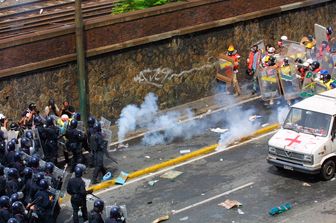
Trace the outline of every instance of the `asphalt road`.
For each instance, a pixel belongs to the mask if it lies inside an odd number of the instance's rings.
[[[99,195],[109,204],[116,202],[127,205],[129,222],[148,223],[165,214],[171,214],[169,222],[267,222],[321,222],[323,221],[312,221],[313,217],[326,222],[334,222],[336,211],[335,207],[327,204],[335,204],[336,195],[335,181],[323,182],[317,177],[291,172],[277,170],[266,162],[267,148],[267,141],[271,136],[267,136],[262,138],[190,163],[173,169],[184,173],[172,180],[160,178],[160,176],[154,176]],[[294,205],[292,209],[275,217],[269,216],[268,211],[272,207],[288,202]],[[241,215],[236,208],[228,210],[217,205],[227,199],[237,200],[244,205],[240,207]],[[152,187],[147,183],[152,180],[159,180]],[[302,186],[306,182],[311,186]],[[173,210],[178,213],[172,214]]]

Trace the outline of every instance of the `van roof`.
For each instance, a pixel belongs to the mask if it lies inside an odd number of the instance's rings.
[[[318,112],[327,114],[331,115],[335,115],[336,113],[336,89],[333,89],[322,93],[305,99],[293,105],[292,107]]]

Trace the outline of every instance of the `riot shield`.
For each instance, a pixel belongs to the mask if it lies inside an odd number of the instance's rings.
[[[101,117],[100,121],[101,125],[101,128],[108,129],[110,129],[111,123],[112,122],[107,119],[103,117]]]
[[[37,154],[39,155],[40,159],[44,159],[44,153],[41,141],[39,134],[38,129],[34,128],[36,129],[26,130],[25,129],[25,134],[27,131],[31,131],[33,134],[33,140],[32,145],[33,151],[31,151],[31,153],[32,155]]]
[[[306,98],[312,96],[316,94],[321,93],[328,90],[327,87],[318,81],[314,81],[312,77],[308,74],[307,74],[303,82],[301,93],[300,95],[302,98]]]
[[[261,98],[265,101],[273,99],[280,97],[279,86],[277,71],[275,68],[271,67],[261,68],[261,67],[257,69],[259,84],[261,94]]]
[[[265,49],[265,45],[263,40],[259,40],[258,42],[254,43],[251,47],[254,45],[257,45],[258,46],[258,50],[260,50],[261,54],[261,58],[265,55],[266,51]]]
[[[294,60],[297,58],[299,58],[305,60],[306,56],[305,46],[301,45],[298,43],[293,42],[289,44],[286,56]]]
[[[84,133],[85,131],[84,125],[83,121],[78,121],[77,129]]]
[[[327,41],[327,34],[326,34],[327,32],[326,27],[322,26],[318,24],[314,24],[314,31],[316,42],[316,46],[319,47],[321,45],[322,41]]]
[[[330,53],[335,54],[336,54],[336,38],[332,38],[329,43],[330,49]]]
[[[222,81],[228,84],[231,84],[233,80],[233,63],[230,58],[229,58],[225,55],[221,54],[218,61],[217,66],[216,80]]]
[[[108,142],[107,146],[107,150],[109,147],[112,143],[112,131],[110,129],[102,128],[102,133],[104,140],[106,140]]]
[[[325,52],[325,54],[324,52],[320,61],[319,60],[320,64],[321,70],[326,70],[330,73],[328,74],[333,74],[334,68],[334,62],[332,54],[331,54],[327,52]]]
[[[9,130],[8,132],[7,130],[8,141],[14,138],[17,139],[19,134],[19,131]]]
[[[285,100],[289,100],[294,99],[299,97],[301,92],[300,80],[301,79],[297,77],[296,71],[294,66],[285,66],[279,68],[279,77],[281,85],[281,86]]]

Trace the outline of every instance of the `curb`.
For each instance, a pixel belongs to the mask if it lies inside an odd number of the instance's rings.
[[[215,150],[220,145],[214,144],[200,149],[190,153],[165,161],[161,163],[150,166],[131,173],[128,175],[128,179],[133,179],[147,174],[152,173],[164,168],[172,166],[202,155],[207,154]],[[270,132],[280,127],[280,123],[274,123],[262,128],[247,136],[241,138],[237,141],[228,145],[229,147],[237,142],[243,142],[253,138]],[[105,181],[95,185],[89,187],[88,190],[93,190],[93,193],[110,187],[115,186],[115,179],[111,180]],[[60,199],[60,203],[68,201],[70,196],[66,195],[65,197]]]
[[[185,161],[196,157],[202,155],[209,153],[215,150],[218,146],[218,144],[214,144],[214,145],[207,146],[195,151],[163,162],[131,173],[128,175],[128,179],[133,179],[143,175],[148,174],[173,165],[181,163]],[[260,129],[256,131],[250,135],[243,137],[242,138],[237,141],[239,142],[243,142],[255,137],[261,135],[265,134],[279,128],[280,127],[280,123],[275,123]],[[113,180],[106,181],[92,186],[88,188],[94,190],[92,191],[96,191],[101,190],[114,185],[115,183],[115,179],[111,179]],[[233,144],[228,145],[229,146]]]

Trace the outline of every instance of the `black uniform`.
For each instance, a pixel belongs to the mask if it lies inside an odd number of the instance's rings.
[[[6,194],[6,179],[4,175],[0,176],[0,197]]]
[[[86,196],[87,192],[85,188],[85,184],[81,177],[70,178],[68,185],[67,186],[67,191],[71,196],[71,202],[73,210],[73,219],[74,223],[79,223],[78,213],[79,209],[80,207],[81,209],[84,221],[88,220],[88,213],[86,203]]]
[[[50,126],[44,129],[45,135],[45,151],[44,149],[46,161],[51,161],[49,162],[57,163],[58,149],[58,144],[57,142],[59,134],[59,130],[58,127],[54,126]]]
[[[14,167],[15,160],[14,162],[15,151],[8,151],[5,155],[5,162],[8,168],[9,167]]]
[[[89,223],[104,223],[104,221],[101,215],[101,214],[94,210],[91,210],[89,214]]]
[[[33,200],[38,199],[38,201],[36,204],[37,209],[37,213],[39,217],[39,222],[48,222],[52,223],[56,222],[56,219],[54,219],[52,213],[51,214],[53,203],[53,202],[49,200],[49,196],[53,196],[46,190],[39,190],[35,195]]]
[[[103,177],[106,173],[107,172],[103,162],[104,160],[104,154],[107,154],[107,141],[103,139],[103,137],[101,133],[99,132],[94,133],[96,134],[91,135],[90,139],[90,143],[93,154],[94,166],[95,168],[93,172],[92,183],[96,183],[96,179],[97,179],[99,173],[102,173]]]
[[[16,193],[21,190],[21,185],[19,183],[17,179],[11,179],[7,181],[6,186],[6,194],[7,196],[11,196],[12,194]]]
[[[105,223],[125,223],[125,221],[112,219],[110,218],[106,218]]]
[[[71,163],[71,170],[69,171],[73,172],[75,167],[78,163],[82,163],[82,144],[84,137],[82,132],[76,129],[67,129],[65,135],[65,136],[68,140],[68,142],[66,144],[67,150],[72,152],[73,156]]]
[[[24,214],[15,214],[13,217],[20,223],[28,223],[29,221],[28,216]]]
[[[0,222],[3,223],[1,222],[7,223],[8,219],[9,220],[11,216],[9,209],[6,207],[2,207],[4,208],[0,208]]]

